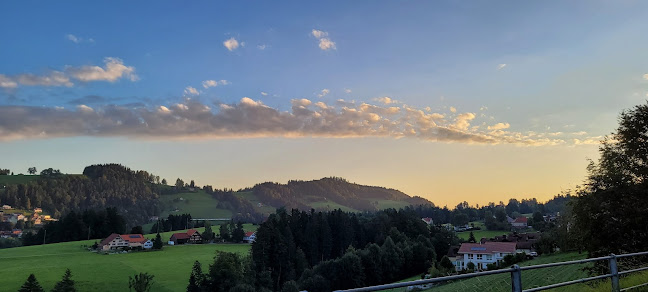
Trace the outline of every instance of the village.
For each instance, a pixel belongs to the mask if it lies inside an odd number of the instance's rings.
[[[43,209],[38,207],[31,210],[14,209],[12,206],[4,204],[0,210],[0,238],[18,238],[22,237],[24,230],[29,229],[38,228],[49,221],[58,221],[58,219],[53,218],[49,215],[43,214]]]
[[[147,238],[142,234],[120,234],[114,233],[92,247],[92,250],[107,254],[119,252],[149,250],[154,249],[154,238]],[[170,246],[189,244],[200,244],[221,243],[223,240],[206,240],[198,230],[194,229],[190,229],[184,232],[178,232],[173,234],[166,244]],[[256,238],[256,231],[250,231],[245,233],[243,240],[244,243],[253,243]]]

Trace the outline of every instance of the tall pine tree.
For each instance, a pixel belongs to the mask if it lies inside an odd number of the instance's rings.
[[[30,274],[25,282],[18,291],[19,292],[44,292],[43,288],[41,286],[38,282],[34,274]]]

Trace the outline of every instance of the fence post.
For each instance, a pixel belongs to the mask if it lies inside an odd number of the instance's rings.
[[[517,265],[513,265],[512,268],[514,269],[511,273],[511,278],[512,292],[522,292],[521,271],[520,267]]]
[[[619,276],[617,264],[617,258],[615,254],[610,254],[609,263],[610,273],[612,276],[611,275],[612,292],[618,292],[620,291],[619,280]]]

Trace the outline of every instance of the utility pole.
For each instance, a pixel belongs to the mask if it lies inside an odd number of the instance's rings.
[[[47,231],[45,228],[44,231],[45,229],[44,233],[43,244],[46,244],[46,235]]]

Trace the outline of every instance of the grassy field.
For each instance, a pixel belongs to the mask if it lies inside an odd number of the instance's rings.
[[[36,180],[41,176],[37,175],[0,175],[0,186],[4,185],[13,184],[23,184]]]
[[[17,291],[30,273],[34,273],[45,290],[49,291],[62,276],[66,268],[70,268],[77,285],[78,291],[128,291],[128,277],[140,272],[147,272],[155,276],[155,283],[152,291],[185,291],[191,269],[195,260],[199,260],[203,265],[203,270],[207,270],[209,265],[213,260],[216,251],[226,251],[247,254],[250,248],[250,244],[218,244],[165,246],[162,251],[137,252],[126,254],[102,255],[90,252],[83,248],[84,245],[92,245],[95,240],[72,242],[4,249],[0,249],[0,291]],[[179,231],[161,233],[165,242],[174,233]],[[243,227],[247,230],[255,230],[256,226],[247,224]]]
[[[161,214],[161,217],[166,217],[170,214],[180,214],[187,213],[191,214],[193,218],[231,218],[232,212],[226,209],[221,209],[217,207],[219,201],[201,190],[194,192],[187,192],[160,196],[160,200],[164,203],[165,209]],[[177,207],[178,212],[171,212]]]
[[[332,201],[318,201],[314,202],[310,202],[306,204],[317,210],[327,211],[331,211],[335,210],[340,209],[345,212],[359,212],[358,210],[342,205]]]
[[[491,238],[495,236],[498,236],[511,233],[508,231],[492,231],[486,230],[486,228],[483,222],[478,221],[470,222],[470,224],[474,225],[476,227],[482,228],[479,230],[473,230],[474,235],[476,240],[478,241],[482,238]],[[462,232],[458,232],[457,235],[460,238],[464,240],[468,240],[469,239],[470,231],[466,231]]]
[[[379,209],[386,209],[391,208],[398,209],[403,208],[410,205],[409,203],[403,201],[383,200],[377,200]]]
[[[246,192],[236,192],[235,195],[244,199],[250,202],[258,212],[268,215],[274,213],[277,209],[273,207],[262,203],[252,191],[248,191]]]

